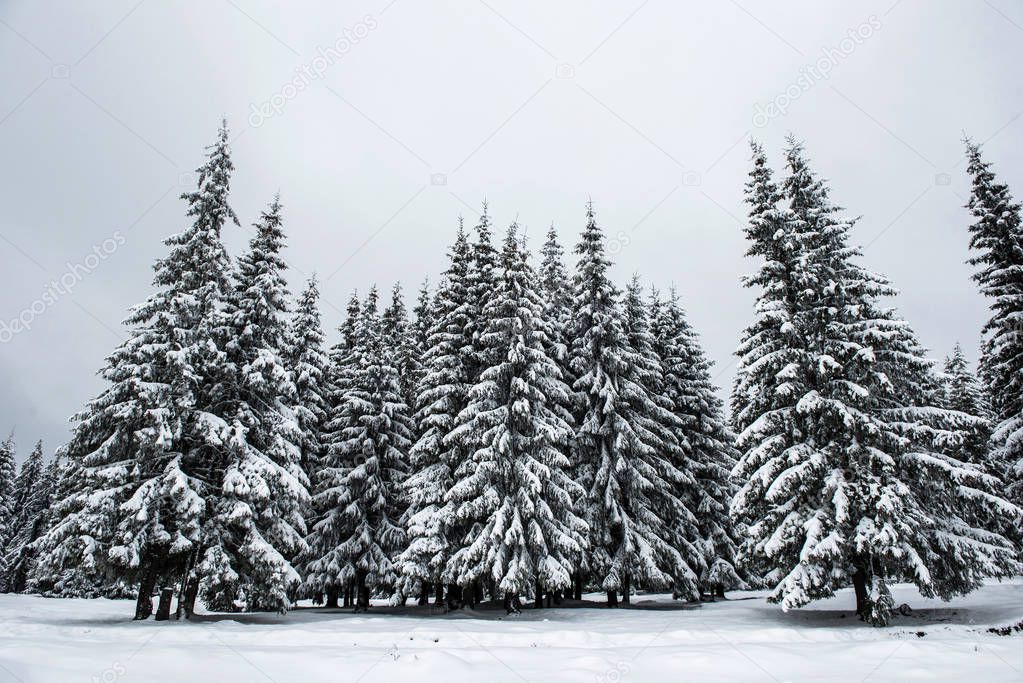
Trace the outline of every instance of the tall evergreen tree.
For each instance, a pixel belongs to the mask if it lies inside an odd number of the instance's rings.
[[[465,456],[460,448],[445,443],[445,438],[455,425],[455,419],[465,406],[468,386],[465,349],[472,345],[468,332],[470,312],[468,287],[472,252],[461,219],[456,238],[449,254],[450,263],[439,287],[430,316],[432,323],[424,359],[424,374],[418,387],[415,418],[418,437],[410,452],[411,475],[406,480],[404,488],[408,504],[405,521],[409,544],[399,557],[405,595],[420,594],[420,602],[425,602],[429,590],[442,584],[444,569],[452,552],[450,525],[453,519],[452,508],[443,498],[453,483],[453,474]],[[448,602],[453,606],[459,597],[457,588],[453,591],[448,588]]]
[[[980,146],[967,139],[967,171],[972,179],[972,192],[967,206],[976,221],[970,226],[970,247],[976,254],[968,261],[979,269],[973,276],[983,294],[990,299],[992,315],[984,327],[984,337],[980,362],[980,373],[990,397],[994,415],[992,446],[997,452],[994,458],[1006,464],[1009,494],[1016,503],[1023,502],[1023,373],[1023,341],[1019,334],[1020,320],[1023,316],[1023,230],[1019,203],[1014,200],[1007,185],[996,178],[990,163],[983,160]]]
[[[468,347],[464,349],[467,380],[470,384],[475,383],[483,369],[490,366],[492,358],[488,356],[490,350],[481,338],[488,323],[485,317],[486,304],[490,301],[496,288],[497,270],[497,253],[494,247],[488,205],[484,202],[482,212],[474,229],[476,238],[471,247],[471,259],[467,274],[467,315],[466,332],[469,342]]]
[[[401,395],[393,354],[384,343],[376,291],[373,287],[362,307],[357,334],[358,363],[351,387],[346,391],[339,415],[341,440],[330,446],[324,473],[334,475],[320,480],[326,486],[316,492],[318,506],[334,510],[314,526],[311,542],[312,547],[323,554],[309,565],[314,574],[337,573],[330,580],[339,584],[356,583],[359,597],[358,608],[367,609],[370,590],[397,587],[396,555],[405,545],[405,531],[400,524],[403,512],[401,485],[407,473],[406,459],[411,435],[410,412]]]
[[[672,543],[673,535],[667,521],[672,512],[658,507],[660,494],[672,491],[677,472],[650,444],[657,440],[650,418],[657,410],[645,388],[634,380],[634,368],[640,361],[623,328],[616,289],[607,276],[610,262],[605,256],[603,231],[597,226],[591,203],[587,208],[587,223],[576,251],[580,258],[574,280],[572,368],[577,378],[574,389],[581,394],[584,408],[575,439],[578,481],[587,489],[587,522],[590,528],[588,570],[608,595],[609,604],[617,604],[617,591],[628,593],[631,583],[653,587],[673,587],[681,594],[695,594],[698,578]]]
[[[644,298],[640,278],[635,274],[626,288],[622,302],[623,326],[632,358],[625,375],[639,390],[639,400],[633,400],[633,409],[640,417],[635,422],[641,437],[651,451],[650,462],[668,485],[649,494],[668,531],[667,541],[677,552],[681,563],[672,572],[674,589],[679,596],[698,598],[700,594],[699,577],[708,572],[707,559],[696,512],[703,501],[696,492],[699,485],[697,478],[698,464],[693,457],[692,446],[685,431],[686,422],[677,412],[677,407],[666,393],[664,362],[658,351],[647,302]],[[630,602],[629,592],[624,590],[624,600]]]
[[[482,370],[479,381],[470,389],[468,401],[448,439],[460,442],[467,433],[480,447],[470,453],[455,472],[455,483],[447,495],[458,523],[466,530],[446,568],[452,582],[465,586],[490,578],[505,595],[509,610],[516,610],[518,596],[532,592],[538,601],[544,590],[555,591],[568,587],[585,545],[586,526],[575,510],[585,493],[567,474],[566,446],[572,434],[570,426],[552,407],[563,403],[568,392],[555,362],[547,355],[549,326],[543,318],[543,304],[536,282],[536,274],[529,265],[514,224],[509,228],[498,265],[498,278],[493,296],[484,306],[485,327],[479,341],[496,363]]]
[[[229,284],[230,264],[220,236],[225,222],[238,220],[227,202],[232,165],[225,122],[198,173],[197,190],[183,194],[193,225],[165,241],[171,252],[155,264],[157,291],[128,317],[129,339],[112,353],[102,374],[110,385],[78,415],[71,441],[63,450],[67,460],[56,504],[57,519],[39,544],[41,557],[34,570],[34,583],[42,590],[74,594],[95,594],[113,574],[139,585],[136,616],[144,619],[151,611],[150,595],[157,580],[176,581],[203,548],[208,498],[220,489],[218,464],[225,451],[223,422],[206,411],[218,371],[227,357],[214,341],[223,323],[222,307]]]
[[[302,436],[302,465],[310,481],[322,448],[320,436],[326,420],[329,394],[328,359],[324,349],[324,337],[319,306],[319,285],[314,273],[308,280],[305,288],[299,297],[289,336],[291,347],[288,357],[296,393],[296,415]]]
[[[32,563],[34,554],[32,543],[37,540],[46,529],[46,523],[49,512],[55,470],[53,466],[47,467],[44,462],[42,441],[38,441],[29,457],[22,464],[15,482],[13,495],[14,509],[8,542],[0,561],[0,590],[7,592],[20,592],[26,589],[28,573]]]
[[[0,446],[0,551],[4,548],[8,542],[12,533],[15,522],[16,506],[15,497],[17,469],[16,471],[14,438],[12,433]]]
[[[967,428],[962,436],[963,442],[956,454],[959,460],[982,465],[1000,477],[1007,476],[1003,463],[996,462],[989,447],[992,428],[992,413],[989,400],[986,393],[977,378],[970,369],[969,364],[959,343],[956,343],[951,354],[946,356],[940,379],[941,383],[939,401],[941,407],[975,418],[975,424]]]
[[[1003,537],[970,525],[956,510],[977,505],[976,486],[985,484],[984,474],[941,451],[942,443],[925,421],[933,412],[928,394],[927,363],[907,326],[878,303],[893,292],[886,281],[854,264],[859,252],[847,245],[850,223],[829,200],[827,186],[811,172],[801,146],[790,139],[784,192],[788,207],[785,238],[799,263],[794,301],[783,316],[799,341],[785,349],[788,362],[775,377],[767,377],[775,392],[796,400],[793,407],[782,406],[753,417],[738,440],[743,454],[735,470],[744,483],[731,506],[739,519],[749,525],[745,551],[772,568],[765,578],[774,587],[769,599],[789,609],[827,595],[851,581],[856,589],[858,612],[873,623],[886,623],[893,605],[889,585],[895,580],[912,580],[925,595],[947,597],[976,588],[983,576],[1000,576],[1016,568],[1013,552]],[[1013,507],[986,492],[981,503],[1009,514]],[[763,296],[782,286],[791,273],[783,268],[780,282],[768,283]]]
[[[543,318],[550,328],[547,337],[547,354],[557,365],[563,381],[570,387],[574,384],[574,378],[572,374],[570,352],[571,343],[570,334],[572,318],[572,292],[564,262],[564,251],[557,238],[557,234],[552,223],[547,233],[545,241],[541,249],[542,258],[539,271],[540,292],[544,307]],[[556,398],[551,407],[564,419],[574,426],[575,413],[578,407],[574,392],[570,391],[562,398]]]
[[[428,280],[424,280],[420,288],[413,311],[414,318],[411,322],[409,328],[409,343],[413,355],[409,380],[411,389],[412,399],[409,406],[416,408],[417,391],[425,373],[424,357],[428,347],[430,333],[433,323],[433,303]]]
[[[202,592],[206,603],[221,609],[231,608],[285,610],[292,604],[301,578],[292,563],[305,546],[304,512],[308,502],[307,480],[301,465],[301,433],[294,409],[298,399],[284,355],[287,335],[287,289],[283,274],[286,266],[280,254],[284,247],[280,201],[276,196],[266,211],[262,212],[247,252],[238,260],[233,291],[225,311],[227,322],[225,381],[227,386],[215,411],[230,427],[229,449],[224,462],[223,482],[213,510],[212,533],[200,571],[204,578]]]
[[[682,425],[681,442],[686,445],[685,453],[695,484],[683,492],[688,507],[695,514],[704,564],[701,581],[706,592],[721,594],[724,590],[746,586],[738,571],[738,541],[729,513],[730,502],[738,488],[730,476],[738,454],[734,447],[734,437],[725,424],[722,404],[710,377],[710,362],[706,359],[695,331],[687,320],[676,290],[672,288],[666,301],[661,301],[657,293],[653,293],[651,325],[655,349],[662,363],[663,379],[660,390]]]
[[[311,478],[312,499],[307,552],[305,559],[305,587],[317,601],[324,598],[327,607],[337,607],[339,595],[349,588],[349,582],[342,578],[340,564],[330,559],[341,542],[344,529],[339,510],[335,504],[339,488],[353,463],[339,455],[344,438],[345,421],[343,411],[348,393],[353,389],[360,356],[360,345],[359,331],[362,305],[357,293],[353,291],[346,308],[346,316],[339,328],[340,339],[330,350],[328,367],[325,416],[320,435],[321,452],[319,460]]]
[[[388,350],[398,374],[401,395],[406,405],[413,406],[415,399],[415,386],[416,378],[420,373],[421,364],[420,353],[413,340],[412,331],[403,297],[401,283],[396,283],[392,289],[391,300],[381,315],[381,330],[383,343]]]

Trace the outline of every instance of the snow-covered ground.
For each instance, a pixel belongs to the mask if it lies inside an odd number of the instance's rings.
[[[913,606],[912,616],[899,616],[890,628],[867,628],[850,616],[851,594],[785,614],[762,600],[761,594],[732,594],[730,601],[682,606],[665,596],[644,596],[630,609],[571,608],[524,612],[515,618],[493,610],[432,615],[428,608],[389,609],[381,606],[368,615],[309,607],[284,615],[206,615],[198,622],[133,623],[131,601],[45,599],[32,596],[0,595],[0,681],[129,683],[133,681],[186,683],[252,681],[311,683],[315,681],[425,683],[430,681],[486,683],[529,681],[581,681],[602,683],[712,681],[1023,681],[1023,633],[1004,637],[987,632],[988,627],[1010,625],[1023,620],[1023,581],[992,585],[952,603],[924,600],[909,586],[898,587],[895,599]]]

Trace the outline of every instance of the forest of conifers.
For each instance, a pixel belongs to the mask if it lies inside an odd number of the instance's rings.
[[[366,610],[372,598],[458,608],[495,600],[509,610],[571,603],[599,590],[611,606],[629,602],[638,591],[669,591],[682,600],[712,599],[734,589],[763,588],[786,610],[853,586],[860,617],[884,625],[895,610],[890,585],[911,581],[924,595],[947,599],[972,591],[987,578],[1020,575],[1023,431],[1023,242],[1019,208],[972,141],[965,141],[973,193],[963,214],[978,286],[991,305],[976,377],[958,346],[942,363],[932,359],[891,303],[894,291],[885,277],[866,270],[849,234],[853,223],[835,203],[801,143],[790,137],[776,166],[755,141],[746,186],[748,254],[756,303],[737,347],[738,371],[727,406],[718,398],[707,361],[681,302],[686,293],[641,280],[615,283],[595,203],[581,207],[576,243],[563,247],[553,225],[541,245],[529,244],[518,225],[494,226],[487,210],[451,231],[446,269],[407,304],[401,284],[382,292],[372,282],[353,295],[328,347],[315,276],[293,297],[287,284],[285,209],[277,196],[261,212],[245,252],[229,256],[222,238],[239,223],[230,202],[231,158],[225,122],[199,170],[197,187],[184,195],[187,228],[167,238],[150,294],[124,321],[128,339],[110,352],[101,373],[106,387],[74,416],[72,437],[47,464],[41,444],[16,468],[13,438],[0,446],[0,590],[66,597],[134,597],[138,619],[151,617],[156,594],[185,619],[201,604],[216,611],[288,610],[299,600]]]

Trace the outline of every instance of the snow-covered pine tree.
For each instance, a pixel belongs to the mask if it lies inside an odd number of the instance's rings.
[[[978,418],[977,423],[966,432],[961,449],[956,453],[957,458],[966,462],[983,465],[1002,478],[1007,474],[1002,468],[1004,464],[994,461],[989,447],[992,428],[992,415],[989,398],[977,378],[970,369],[969,363],[960,344],[956,343],[951,354],[946,356],[940,377],[941,385],[940,405],[944,408]]]
[[[539,604],[545,591],[556,591],[568,587],[586,543],[586,525],[575,510],[586,492],[568,476],[567,445],[573,430],[554,408],[564,403],[568,390],[554,361],[547,354],[550,334],[535,274],[521,245],[515,223],[508,230],[497,268],[496,288],[483,309],[487,327],[481,331],[479,343],[496,362],[482,370],[479,380],[469,391],[469,399],[448,439],[464,443],[467,432],[478,446],[455,471],[455,483],[445,498],[454,506],[456,525],[466,532],[453,540],[456,548],[445,569],[450,581],[465,587],[489,578],[504,595],[507,609],[516,611],[519,597],[531,593]]]
[[[737,488],[730,475],[738,454],[734,446],[734,438],[724,420],[722,402],[717,396],[709,371],[711,364],[704,354],[695,331],[688,321],[673,286],[666,301],[661,301],[656,291],[652,296],[651,326],[655,350],[661,362],[663,378],[660,391],[669,402],[675,415],[682,422],[682,435],[678,440],[687,445],[685,453],[696,484],[681,494],[696,517],[705,569],[700,577],[704,592],[721,596],[725,590],[746,586],[738,571],[738,547],[737,536],[729,514],[729,506]]]
[[[226,121],[198,171],[197,190],[183,194],[193,224],[165,241],[171,252],[154,266],[157,291],[133,311],[127,322],[130,338],[113,352],[101,374],[110,385],[77,416],[71,442],[60,451],[68,459],[58,489],[54,523],[37,545],[40,554],[31,582],[40,590],[68,595],[93,595],[108,589],[113,577],[138,586],[136,619],[150,615],[152,591],[158,581],[175,583],[186,573],[203,547],[208,498],[220,490],[218,463],[224,451],[222,424],[202,409],[212,404],[206,390],[212,369],[221,366],[225,356],[213,341],[222,322],[221,309],[229,284],[230,263],[220,236],[226,221],[238,222],[228,203],[231,163]]]
[[[280,255],[284,245],[280,200],[276,196],[257,222],[247,252],[239,259],[232,292],[225,311],[227,362],[223,380],[226,386],[220,402],[210,410],[232,428],[221,488],[213,510],[212,535],[200,571],[204,578],[200,589],[207,604],[223,610],[237,609],[285,611],[291,606],[301,579],[292,562],[305,548],[305,511],[308,504],[308,483],[301,465],[302,436],[294,408],[298,399],[284,355],[288,293],[283,273],[287,267]]]
[[[312,495],[307,552],[304,561],[305,589],[318,602],[323,599],[327,607],[339,607],[338,599],[342,593],[348,598],[348,585],[342,581],[340,566],[334,559],[334,553],[342,540],[343,529],[336,504],[337,492],[351,464],[337,455],[344,440],[343,429],[345,424],[342,412],[347,394],[352,388],[359,361],[359,341],[358,334],[362,305],[357,293],[353,291],[346,308],[346,317],[339,327],[340,339],[330,350],[328,367],[325,416],[320,435],[321,454],[315,470],[310,478]]]
[[[404,490],[408,506],[404,520],[409,543],[398,559],[404,595],[419,595],[419,604],[425,604],[431,590],[436,590],[439,601],[443,592],[443,572],[452,551],[450,540],[455,535],[450,529],[452,510],[443,498],[453,483],[453,473],[465,457],[460,449],[446,445],[443,438],[453,429],[456,417],[465,406],[468,388],[464,349],[472,343],[466,332],[469,320],[468,277],[472,257],[470,245],[460,218],[457,235],[449,254],[449,265],[440,284],[429,316],[432,322],[423,361],[424,373],[417,390],[415,421],[418,437],[410,452],[411,475],[405,481]],[[454,606],[461,598],[459,587],[449,586],[447,592],[448,606]]]
[[[400,390],[405,403],[412,408],[415,401],[415,382],[421,366],[421,357],[412,337],[412,332],[400,282],[393,286],[390,303],[381,315],[382,340],[398,373]]]
[[[544,306],[543,319],[549,326],[547,354],[558,366],[563,381],[571,388],[574,381],[570,366],[570,352],[571,342],[569,338],[572,318],[572,292],[564,262],[564,251],[557,237],[557,233],[552,223],[547,233],[546,239],[541,249],[542,258],[539,270],[540,293]],[[574,393],[570,391],[562,398],[556,399],[551,408],[574,427],[574,419],[577,406]]]
[[[38,441],[27,459],[22,463],[13,490],[14,513],[8,541],[3,555],[0,559],[0,592],[20,592],[26,589],[28,572],[32,562],[33,552],[31,545],[45,530],[53,484],[54,468],[45,466],[42,441]]]
[[[591,202],[587,207],[587,223],[576,249],[579,259],[573,285],[572,366],[576,378],[574,389],[582,395],[583,410],[576,434],[577,481],[587,490],[586,519],[590,529],[587,569],[595,583],[607,591],[609,604],[617,604],[617,592],[629,589],[629,584],[675,589],[681,594],[697,594],[698,578],[671,542],[676,538],[668,527],[668,510],[656,507],[663,502],[662,494],[673,490],[672,478],[678,473],[650,444],[655,442],[650,416],[659,411],[644,387],[635,381],[633,367],[640,361],[623,328],[617,290],[608,277],[610,262],[605,255],[603,231],[597,226]]]
[[[319,285],[314,273],[309,279],[298,300],[289,335],[290,348],[288,358],[296,394],[296,415],[302,436],[302,466],[311,482],[321,450],[321,431],[326,419],[328,404],[328,358],[324,349],[324,334],[319,306]]]
[[[774,391],[796,397],[795,405],[779,424],[777,410],[753,419],[740,438],[742,456],[735,470],[744,484],[732,504],[733,513],[749,526],[747,550],[772,567],[766,578],[774,588],[769,599],[789,609],[827,595],[851,581],[856,589],[858,613],[873,623],[886,623],[893,605],[888,584],[901,580],[913,581],[924,595],[947,597],[976,588],[983,576],[1000,576],[1017,568],[1009,542],[996,534],[971,526],[956,510],[981,504],[1005,514],[1017,514],[1013,507],[976,486],[985,484],[985,475],[940,451],[942,444],[925,421],[933,417],[927,393],[926,364],[908,327],[877,302],[893,293],[885,278],[868,273],[853,262],[860,253],[847,245],[850,224],[829,201],[827,186],[811,172],[801,145],[790,139],[787,157],[789,174],[784,185],[789,214],[787,242],[797,254],[799,287],[787,320],[804,343],[788,350],[791,360],[774,379]]]
[[[409,370],[410,375],[409,379],[411,390],[411,396],[410,407],[417,410],[418,388],[425,374],[424,356],[428,347],[430,333],[433,323],[433,298],[431,294],[428,280],[424,280],[420,288],[413,311],[414,318],[409,324],[409,342],[414,358]]]
[[[481,337],[488,324],[484,316],[486,304],[490,301],[496,288],[497,270],[497,252],[494,247],[488,205],[484,200],[481,214],[474,229],[476,238],[471,247],[472,256],[467,275],[467,302],[469,306],[466,331],[470,344],[465,350],[465,365],[467,372],[467,381],[471,384],[475,383],[483,369],[490,366],[492,358],[488,356],[489,348],[482,342]],[[468,449],[473,444],[465,444]]]
[[[668,540],[678,554],[682,564],[672,572],[676,580],[672,586],[677,596],[695,599],[700,595],[699,577],[707,573],[706,556],[696,513],[702,501],[697,492],[697,464],[691,456],[692,447],[684,431],[685,423],[676,412],[676,407],[666,394],[663,360],[660,356],[650,321],[650,313],[638,275],[634,275],[626,288],[622,303],[623,326],[632,359],[624,375],[640,389],[639,399],[632,401],[634,411],[640,417],[632,423],[652,453],[651,463],[667,486],[651,492],[652,509],[657,510],[669,534]],[[623,589],[623,601],[627,604],[631,601],[630,588],[627,584]]]
[[[16,508],[14,498],[16,486],[16,470],[14,437],[12,432],[0,445],[0,554],[5,548],[13,530]]]
[[[756,421],[771,422],[780,429],[787,413],[794,405],[795,388],[791,384],[793,378],[783,378],[781,372],[789,363],[792,355],[791,348],[799,346],[800,340],[791,321],[799,284],[799,253],[792,241],[789,215],[779,205],[783,198],[761,145],[752,140],[753,167],[745,187],[745,202],[750,207],[745,232],[749,244],[746,255],[762,262],[756,272],[743,278],[742,285],[761,289],[756,301],[753,323],[745,329],[736,354],[739,360],[731,401],[732,426],[740,433]],[[768,424],[761,424],[759,430],[767,428]]]
[[[367,609],[371,590],[394,590],[399,585],[395,563],[398,552],[405,547],[406,533],[400,523],[404,511],[401,486],[407,474],[407,454],[410,443],[412,422],[409,409],[402,398],[393,354],[384,343],[376,290],[373,286],[362,307],[357,334],[358,363],[350,387],[345,393],[338,420],[341,440],[329,448],[326,468],[337,472],[330,487],[317,491],[317,505],[323,508],[332,507],[334,512],[314,528],[312,546],[327,552],[310,565],[313,571],[337,568],[336,581],[342,585],[354,582],[357,588],[357,609]],[[340,541],[333,549],[316,539],[323,531]]]
[[[970,226],[970,247],[976,253],[968,261],[979,269],[973,276],[983,294],[991,300],[992,316],[985,325],[980,362],[980,374],[991,400],[994,416],[992,447],[996,452],[993,458],[1005,464],[1009,497],[1016,503],[1023,503],[1023,341],[1019,334],[1019,321],[1023,315],[1023,228],[1021,224],[1021,206],[1013,198],[1007,185],[996,178],[990,163],[983,160],[979,145],[966,138],[968,172],[972,179],[972,192],[967,206],[976,221]]]

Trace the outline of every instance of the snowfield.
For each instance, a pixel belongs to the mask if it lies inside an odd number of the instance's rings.
[[[639,683],[698,681],[1018,681],[1023,679],[1023,633],[1003,636],[988,632],[988,627],[1013,625],[1023,620],[1023,579],[987,587],[952,603],[923,600],[911,586],[897,586],[896,599],[914,607],[911,616],[898,616],[889,628],[866,627],[851,616],[852,595],[847,591],[832,600],[786,614],[763,601],[761,593],[734,593],[728,601],[680,606],[665,595],[641,596],[632,609],[566,608],[525,612],[512,618],[494,610],[440,614],[425,608],[377,608],[369,616],[308,606],[287,614],[205,615],[199,622],[132,623],[132,601],[47,599],[35,596],[0,595],[0,681],[47,682],[98,681],[105,683],[141,681],[182,683],[250,681],[291,682],[468,682],[569,681]]]

